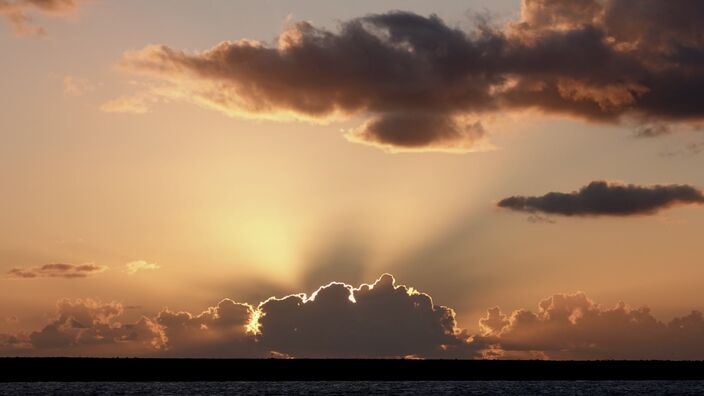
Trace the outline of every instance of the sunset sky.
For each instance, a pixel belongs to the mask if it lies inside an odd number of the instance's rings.
[[[0,355],[251,356],[393,357],[704,358],[704,242],[704,123],[704,3],[697,0],[629,2],[625,0],[287,1],[0,0],[0,89]]]

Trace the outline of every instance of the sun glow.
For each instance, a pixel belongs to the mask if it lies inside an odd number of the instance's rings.
[[[250,316],[249,320],[245,326],[246,332],[253,335],[257,335],[261,334],[261,327],[260,320],[264,314],[258,308],[253,310]]]

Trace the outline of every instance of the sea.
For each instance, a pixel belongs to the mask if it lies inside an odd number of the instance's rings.
[[[509,394],[522,395],[704,395],[704,381],[402,381],[388,382],[366,381],[337,382],[333,381],[315,382],[261,382],[43,382],[20,382],[0,383],[0,395],[212,395],[407,395],[505,395]]]

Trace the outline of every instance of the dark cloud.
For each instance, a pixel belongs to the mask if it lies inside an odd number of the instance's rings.
[[[233,357],[252,357],[263,356],[261,351],[255,343],[256,323],[255,308],[248,304],[238,303],[228,299],[223,299],[217,306],[211,307],[196,316],[186,312],[174,312],[167,309],[159,313],[155,320],[162,330],[165,341],[165,349],[164,354],[172,356]]]
[[[40,266],[24,268],[14,268],[7,272],[7,276],[11,278],[22,279],[29,279],[46,277],[72,279],[84,278],[106,271],[109,267],[97,265],[91,263],[78,265],[59,263],[53,263]]]
[[[419,114],[410,115],[406,114],[394,114],[372,119],[359,128],[348,134],[349,140],[370,143],[393,150],[398,149],[412,149],[435,148],[449,150],[454,149],[460,151],[470,148],[484,136],[484,129],[479,122],[464,124],[446,116]]]
[[[688,185],[664,185],[644,186],[616,184],[603,181],[594,181],[579,190],[569,193],[551,192],[541,196],[514,196],[503,199],[498,203],[499,207],[511,210],[532,213],[543,213],[549,215],[576,216],[621,216],[653,214],[660,210],[677,205],[696,204],[704,204],[704,194],[700,190]]]
[[[43,27],[34,25],[33,20],[30,14],[36,12],[46,15],[55,16],[62,16],[73,12],[77,10],[79,6],[80,0],[0,0],[0,16],[4,16],[10,24],[13,31],[18,35],[44,35],[46,32]]]
[[[468,336],[457,328],[454,311],[446,307],[435,305],[429,295],[396,284],[392,275],[385,274],[374,283],[356,288],[340,283],[332,283],[319,289],[309,297],[302,295],[294,295],[279,299],[270,299],[259,306],[261,312],[259,341],[266,349],[287,355],[301,357],[402,357],[407,356],[430,357],[447,357],[470,356]]]
[[[288,27],[273,46],[251,40],[225,41],[201,53],[189,53],[158,44],[125,54],[122,64],[128,71],[143,73],[167,84],[159,88],[159,95],[186,99],[236,115],[259,117],[294,117],[319,120],[354,114],[365,114],[370,120],[347,134],[350,139],[391,149],[430,149],[466,151],[476,149],[485,132],[477,118],[506,111],[533,108],[544,112],[574,115],[587,120],[616,123],[626,119],[654,125],[703,119],[704,109],[699,98],[704,89],[704,40],[698,23],[704,16],[704,5],[699,0],[630,2],[625,0],[581,0],[575,1],[525,0],[520,19],[498,29],[480,22],[472,32],[451,27],[435,16],[426,17],[405,12],[370,15],[340,23],[338,31],[327,31],[304,21]],[[641,135],[665,134],[667,127],[643,128]]]
[[[612,308],[603,308],[591,301],[582,293],[569,294],[556,294],[540,302],[537,312],[521,309],[505,316],[498,308],[491,308],[479,322],[484,334],[474,337],[475,347],[484,346],[484,356],[510,358],[589,359],[701,359],[704,355],[704,319],[701,312],[693,311],[688,315],[676,318],[666,323],[657,320],[647,307],[632,309],[622,302]]]

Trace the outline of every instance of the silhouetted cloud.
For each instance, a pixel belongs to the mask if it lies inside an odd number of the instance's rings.
[[[230,357],[234,356],[245,357],[251,357],[264,356],[262,352],[255,343],[256,323],[255,308],[248,304],[238,303],[228,299],[223,299],[218,305],[211,307],[197,315],[193,315],[187,312],[174,312],[167,309],[159,313],[155,320],[162,330],[165,342],[165,354],[177,356]]]
[[[653,214],[660,210],[677,205],[694,204],[704,204],[704,194],[700,190],[688,185],[660,185],[648,186],[626,185],[601,181],[594,181],[579,190],[569,193],[551,192],[541,196],[514,196],[503,199],[497,203],[499,207],[516,211],[535,213],[539,212],[549,215],[576,216],[621,216]]]
[[[704,40],[697,24],[704,16],[704,6],[698,0],[628,2],[624,0],[584,0],[569,2],[550,0],[525,0],[522,5],[521,18],[497,29],[481,22],[470,32],[448,26],[436,16],[427,17],[398,11],[361,17],[341,23],[337,31],[328,31],[303,21],[285,28],[274,45],[252,40],[225,41],[204,52],[186,52],[159,44],[126,53],[121,65],[128,71],[148,75],[161,83],[147,94],[139,93],[133,98],[146,105],[146,96],[188,100],[232,115],[281,119],[294,118],[323,121],[359,113],[370,118],[361,126],[348,131],[348,139],[394,150],[424,149],[466,151],[482,148],[483,127],[479,120],[484,114],[531,108],[545,112],[567,114],[594,121],[617,123],[625,119],[656,127],[641,127],[641,136],[667,133],[666,123],[703,119],[704,109],[698,100],[704,89]]]
[[[5,17],[15,34],[20,35],[42,35],[46,34],[45,28],[33,24],[33,20],[30,14],[34,12],[52,16],[61,16],[69,14],[77,10],[79,6],[80,0],[0,0],[0,15]]]
[[[97,265],[90,263],[77,265],[60,263],[53,263],[40,266],[24,268],[14,268],[7,272],[8,278],[24,279],[43,278],[47,277],[56,278],[62,278],[71,279],[84,278],[106,271],[109,267]]]
[[[360,127],[349,132],[346,137],[350,140],[377,146],[393,151],[402,150],[427,149],[431,148],[448,151],[463,151],[470,150],[484,135],[484,129],[479,121],[469,124],[456,121],[450,117],[433,115],[417,115],[396,114],[384,116],[370,120]]]
[[[430,357],[470,356],[469,337],[457,327],[454,311],[449,308],[435,305],[429,295],[396,284],[392,275],[385,274],[371,285],[364,284],[357,288],[341,283],[332,283],[319,289],[310,296],[294,295],[279,299],[272,298],[260,304],[260,332],[259,341],[265,348],[287,355],[301,357],[402,357],[407,356]]]
[[[491,308],[480,322],[483,334],[474,338],[475,346],[485,345],[483,352],[486,357],[569,359],[702,359],[704,355],[704,319],[701,312],[693,311],[688,315],[676,318],[667,323],[656,320],[647,307],[632,309],[622,302],[612,308],[603,308],[591,301],[582,293],[569,294],[556,294],[540,302],[537,313],[523,309],[517,310],[508,315],[502,313],[499,308]]]

